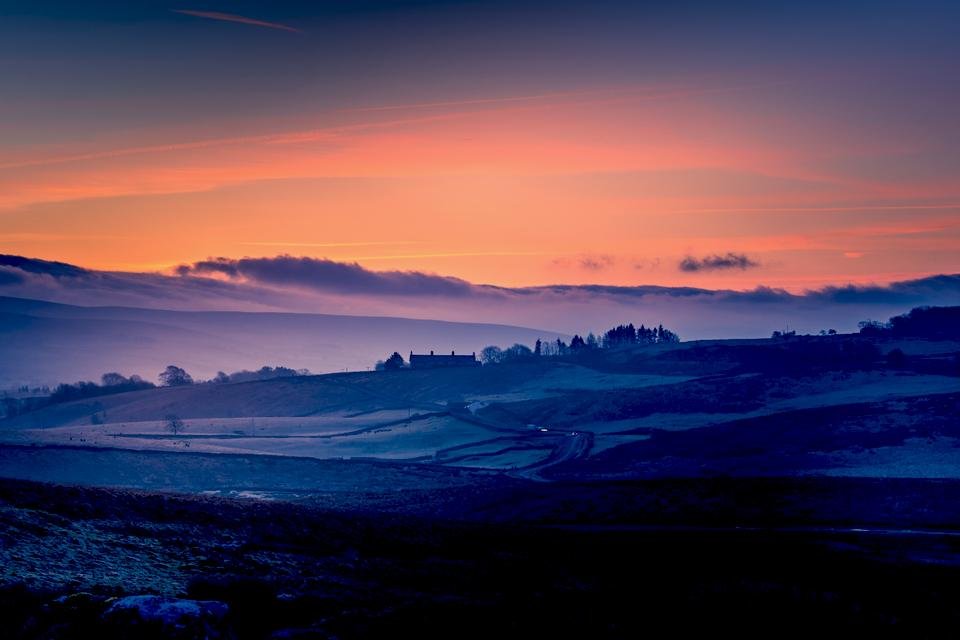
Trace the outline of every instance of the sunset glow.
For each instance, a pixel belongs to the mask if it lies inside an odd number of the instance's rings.
[[[959,91],[955,73],[945,74],[943,48],[958,52],[944,8],[904,12],[886,5],[866,20],[851,9],[826,16],[826,8],[755,11],[747,17],[755,28],[735,35],[724,30],[733,17],[705,21],[620,3],[598,3],[591,8],[502,5],[493,14],[454,5],[397,13],[387,4],[309,14],[284,2],[257,18],[195,9],[163,10],[149,2],[142,8],[87,13],[66,4],[57,18],[39,17],[26,7],[3,20],[1,80],[10,91],[0,106],[0,251],[120,271],[162,271],[211,256],[303,255],[359,263],[372,269],[418,270],[504,286],[572,283],[691,285],[743,289],[766,285],[796,290],[828,284],[882,282],[960,271],[960,162],[956,154]],[[741,268],[679,269],[682,258],[732,254],[750,257]],[[801,51],[787,46],[788,41],[816,37],[819,46]],[[134,60],[121,56],[135,40],[140,48]],[[492,18],[498,12],[511,17],[509,30]],[[34,32],[30,47],[21,39],[26,26]]]

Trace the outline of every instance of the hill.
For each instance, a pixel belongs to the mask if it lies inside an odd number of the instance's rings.
[[[55,404],[0,421],[0,444],[70,448],[48,456],[57,464],[23,463],[23,455],[0,457],[0,473],[37,478],[30,466],[45,469],[51,479],[78,481],[63,468],[76,464],[91,484],[113,483],[90,462],[99,448],[172,453],[177,457],[216,454],[330,461],[361,460],[400,466],[417,482],[415,467],[487,471],[515,479],[556,481],[733,475],[760,476],[834,475],[960,478],[955,452],[960,436],[955,416],[960,395],[960,345],[953,341],[883,336],[837,335],[631,346],[473,368],[346,373],[139,390]],[[278,462],[276,481],[258,487],[268,493],[287,491],[294,467]],[[206,489],[218,491],[248,484],[216,481]],[[356,477],[359,485],[378,486],[376,473]],[[171,414],[185,425],[175,434],[168,429]],[[135,474],[125,474],[122,484],[139,487]]]
[[[118,371],[151,379],[168,364],[180,365],[196,376],[210,378],[220,370],[228,372],[277,364],[320,372],[364,370],[396,350],[474,352],[489,344],[533,343],[537,338],[554,339],[561,334],[516,326],[378,317],[285,313],[171,311],[121,307],[83,307],[17,298],[0,297],[0,388],[98,379],[103,372]]]

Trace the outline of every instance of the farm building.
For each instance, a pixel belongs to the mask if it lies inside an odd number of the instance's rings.
[[[480,362],[476,358],[476,354],[464,355],[456,355],[454,351],[447,355],[436,355],[433,350],[428,354],[415,354],[411,351],[409,359],[410,367],[414,369],[424,369],[479,366]]]

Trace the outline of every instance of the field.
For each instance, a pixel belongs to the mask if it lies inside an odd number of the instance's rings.
[[[863,350],[863,340],[841,336],[783,344],[772,341],[718,341],[637,348],[575,358],[544,358],[537,361],[470,369],[339,374],[239,383],[145,390],[59,404],[0,421],[0,444],[39,447],[104,448],[175,453],[277,456],[333,461],[362,460],[500,472],[516,479],[675,477],[718,474],[765,475],[810,474],[952,478],[960,476],[960,430],[954,418],[960,393],[960,371],[950,365],[957,344],[951,341],[913,340],[869,343],[875,357],[863,363],[845,355],[854,346]],[[883,354],[894,348],[906,350],[908,366],[889,366]],[[169,415],[176,415],[184,427],[177,434],[169,431]],[[127,486],[140,486],[132,476]]]

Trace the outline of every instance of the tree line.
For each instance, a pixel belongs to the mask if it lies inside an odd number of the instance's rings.
[[[58,384],[48,396],[48,403],[52,404],[133,391],[156,388],[157,385],[135,374],[128,377],[114,371],[100,375],[100,384],[85,379],[78,382]],[[309,369],[292,369],[288,367],[262,367],[254,371],[243,370],[228,374],[220,370],[211,380],[196,380],[184,368],[171,364],[157,375],[161,387],[179,387],[197,384],[224,384],[230,382],[244,382],[311,375]]]
[[[622,348],[633,345],[644,345],[678,343],[680,339],[678,334],[660,325],[649,328],[642,324],[638,328],[631,323],[618,325],[597,336],[591,332],[584,337],[578,334],[574,335],[569,344],[559,338],[554,341],[543,341],[538,339],[532,348],[518,343],[504,349],[491,345],[481,350],[480,359],[485,364],[494,364],[532,359],[536,357],[553,357],[574,355],[594,350]]]
[[[946,307],[937,307],[925,306],[915,308],[907,313],[892,317],[886,322],[866,320],[859,323],[859,333],[864,336],[891,337],[960,338],[960,306]]]

